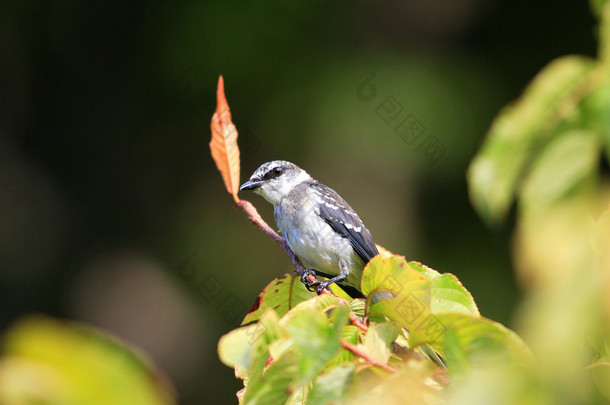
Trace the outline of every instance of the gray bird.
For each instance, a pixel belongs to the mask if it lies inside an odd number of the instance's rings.
[[[332,189],[316,181],[306,172],[293,163],[278,160],[263,164],[255,171],[248,181],[241,186],[239,190],[252,190],[274,206],[274,216],[280,231],[293,251],[309,270],[309,274],[319,274],[330,278],[326,281],[317,283],[315,287],[318,292],[336,282],[344,286],[352,287],[359,291],[363,268],[371,259],[379,253],[369,231],[349,204]]]
[[[316,181],[306,172],[296,165],[287,161],[278,160],[263,164],[255,171],[247,182],[240,186],[240,190],[252,190],[274,206],[274,214],[277,225],[292,250],[308,269],[308,273],[302,276],[301,280],[307,285],[306,278],[309,274],[319,274],[330,279],[314,284],[318,292],[335,282],[348,287],[349,293],[360,292],[360,282],[365,265],[379,253],[369,231],[349,204],[332,189]],[[423,345],[418,348],[422,354],[442,367],[446,367],[444,359],[429,346]],[[389,299],[395,296],[389,291],[378,292],[371,298],[373,302]]]

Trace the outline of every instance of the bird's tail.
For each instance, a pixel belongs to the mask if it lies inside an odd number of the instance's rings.
[[[422,355],[429,360],[435,363],[440,367],[446,369],[447,367],[446,360],[436,351],[430,346],[426,344],[416,347]],[[403,328],[403,332],[406,332],[408,337],[408,333]]]

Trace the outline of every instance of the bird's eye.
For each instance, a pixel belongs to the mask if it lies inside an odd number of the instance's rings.
[[[283,173],[284,169],[280,167],[277,167],[273,169],[273,175],[277,177],[278,176],[279,176]]]

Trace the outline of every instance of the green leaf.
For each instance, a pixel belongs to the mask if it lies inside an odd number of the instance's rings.
[[[353,325],[347,325],[342,329],[341,334],[341,338],[344,339],[350,343],[355,344],[357,343],[359,334],[360,334],[360,329],[357,327]],[[350,352],[346,352],[350,354],[352,353]]]
[[[457,331],[453,328],[446,329],[443,345],[443,351],[446,361],[450,366],[450,371],[455,375],[462,373],[470,366],[467,353],[461,343]]]
[[[360,330],[358,327],[351,325],[347,325],[342,329],[340,334],[340,338],[345,340],[349,343],[355,345],[358,343],[358,339],[360,335]],[[347,363],[351,361],[355,358],[354,354],[347,350],[341,350],[337,356],[326,364],[329,366],[334,366],[343,364]]]
[[[358,374],[354,377],[355,381],[350,388],[351,400],[343,403],[365,404],[418,405],[437,405],[449,403],[446,393],[438,383],[433,372],[437,376],[443,373],[426,362],[417,360],[412,358],[401,367],[398,374],[389,375],[384,378],[377,379],[374,387],[367,386],[365,381],[357,380]]]
[[[596,17],[601,18],[603,24],[603,18],[604,8],[606,8],[607,10],[606,4],[607,6],[610,2],[607,0],[589,0],[592,10]]]
[[[393,321],[399,326],[410,332],[423,324],[427,324],[430,319],[434,319],[430,309],[429,301],[427,296],[422,297],[415,294],[410,294],[405,297],[401,296],[381,301],[371,306],[370,310],[371,314],[383,315]]]
[[[281,317],[299,303],[316,296],[315,293],[308,291],[297,275],[292,275],[287,274],[277,278],[266,286],[257,299],[250,313],[248,313],[242,322],[243,325],[250,323],[259,319],[266,310],[272,308]]]
[[[386,364],[392,352],[392,344],[398,335],[400,329],[390,322],[383,322],[381,323],[374,323],[369,326],[369,329],[363,339],[362,345],[367,353],[376,360],[381,363]]]
[[[319,312],[321,313],[329,309],[336,307],[340,305],[338,301],[334,296],[327,294],[322,294],[306,301],[301,302],[282,317],[280,321],[281,325],[285,326],[291,319],[296,314],[302,311]]]
[[[260,332],[258,330],[261,326],[257,324],[253,324],[241,328],[235,329],[224,335],[220,339],[218,345],[218,351],[220,360],[227,366],[234,367],[246,368],[249,366],[252,347],[251,338]]]
[[[296,345],[297,351],[300,355],[299,375],[299,379],[304,382],[312,380],[317,374],[321,372],[327,362],[337,355],[341,349],[339,338],[341,329],[347,324],[348,318],[348,309],[343,306],[337,307],[333,312],[333,323],[331,324],[326,314],[320,311],[310,311],[305,306],[301,306],[296,310],[286,326]]]
[[[381,320],[387,317],[392,320],[398,325],[408,330],[417,326],[426,315],[430,313],[430,282],[425,275],[411,267],[403,256],[396,255],[386,256],[378,255],[369,262],[364,270],[361,284],[363,293],[372,299],[369,302],[368,314],[374,320],[376,316]],[[388,298],[378,301],[374,298],[384,292],[390,292],[394,298]]]
[[[273,359],[278,359],[282,357],[291,351],[295,349],[295,342],[291,337],[287,336],[276,340],[270,343],[268,348],[270,357]]]
[[[269,346],[276,341],[285,337],[286,333],[279,324],[279,319],[275,311],[269,308],[263,315],[255,326],[258,327],[248,337],[248,342],[251,347],[247,369],[247,376],[251,381],[246,390],[246,396],[250,387],[254,388],[260,381],[260,377],[269,358]]]
[[[411,268],[403,256],[395,255],[385,257],[382,255],[378,255],[365,266],[361,282],[361,290],[368,298],[373,297],[375,293],[386,291],[392,292],[396,295],[406,296],[410,294],[426,294],[428,290],[429,284],[428,280],[422,275]]]
[[[536,161],[524,182],[520,203],[525,208],[549,204],[556,202],[567,195],[575,188],[593,178],[597,171],[600,153],[600,140],[597,135],[591,132],[582,130],[573,130],[555,137],[548,145]]]
[[[410,332],[419,328],[426,331],[425,337],[432,342],[441,340],[444,327],[436,322],[435,314],[448,313],[461,313],[479,317],[478,310],[471,295],[460,283],[455,276],[448,274],[441,274],[430,268],[415,262],[407,263],[403,256],[394,255],[384,258],[379,256],[373,259],[367,266],[363,274],[362,288],[364,293],[370,296],[377,292],[386,290],[391,292],[396,296],[372,304],[369,309],[370,314],[389,318],[401,327]],[[436,336],[437,331],[440,335]]]
[[[307,401],[307,405],[324,405],[337,402],[343,398],[344,394],[352,379],[354,374],[354,364],[346,364],[346,365],[334,367],[328,370],[316,379]]]
[[[175,404],[174,395],[169,383],[144,355],[129,347],[114,337],[83,324],[59,321],[49,318],[37,316],[24,319],[9,329],[5,335],[3,356],[0,361],[0,403],[5,404],[121,404]]]
[[[442,350],[447,359],[457,359],[460,365],[464,364],[464,358],[468,359],[468,363],[473,365],[481,361],[487,362],[491,359],[498,362],[510,361],[529,365],[533,363],[533,358],[529,349],[525,344],[514,332],[500,324],[485,318],[458,314],[441,314],[434,316],[434,319],[411,331],[410,336],[410,341],[413,345],[430,344],[436,349]]]
[[[602,139],[605,149],[606,159],[610,161],[610,62],[609,60],[606,74],[608,75],[605,82],[600,84],[583,102],[583,110],[582,127],[600,135]]]
[[[352,299],[348,301],[348,302],[350,309],[353,312],[358,316],[360,317],[364,317],[365,315],[366,304],[366,300],[362,299]]]
[[[498,222],[505,217],[511,205],[520,180],[529,163],[561,123],[574,109],[586,94],[590,84],[590,75],[595,66],[592,61],[581,57],[562,57],[552,62],[540,72],[528,86],[521,97],[513,105],[502,110],[493,123],[481,150],[472,162],[468,171],[469,192],[473,205],[482,218],[493,224]]]
[[[249,389],[257,389],[257,385],[260,384],[260,377],[269,358],[270,346],[286,337],[286,332],[280,327],[278,315],[272,310],[267,310],[257,323],[236,329],[221,337],[218,344],[218,350],[219,356],[222,362],[229,366],[235,367],[237,376],[253,382],[246,387],[246,395]]]
[[[472,296],[469,292],[453,274],[446,273],[442,274],[418,262],[411,261],[409,264],[412,268],[425,276],[431,283],[431,300],[430,305],[432,314],[449,313],[462,313],[472,315],[480,315],[477,306]]]
[[[601,359],[598,362],[590,366],[592,376],[597,388],[602,395],[608,400],[610,400],[610,362],[606,359]]]
[[[249,383],[244,396],[244,403],[250,405],[281,405],[286,403],[287,398],[292,392],[294,388],[292,385],[298,365],[296,357],[293,353],[293,355],[285,356],[266,367],[262,376],[258,384]]]
[[[599,57],[607,68],[610,63],[610,3],[606,0],[592,0],[594,10],[596,10],[601,20],[599,31]]]

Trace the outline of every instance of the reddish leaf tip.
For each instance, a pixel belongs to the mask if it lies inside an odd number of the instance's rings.
[[[224,76],[220,75],[218,80],[217,91],[217,100],[218,106],[227,104],[226,97],[225,98],[224,83],[223,77]]]

